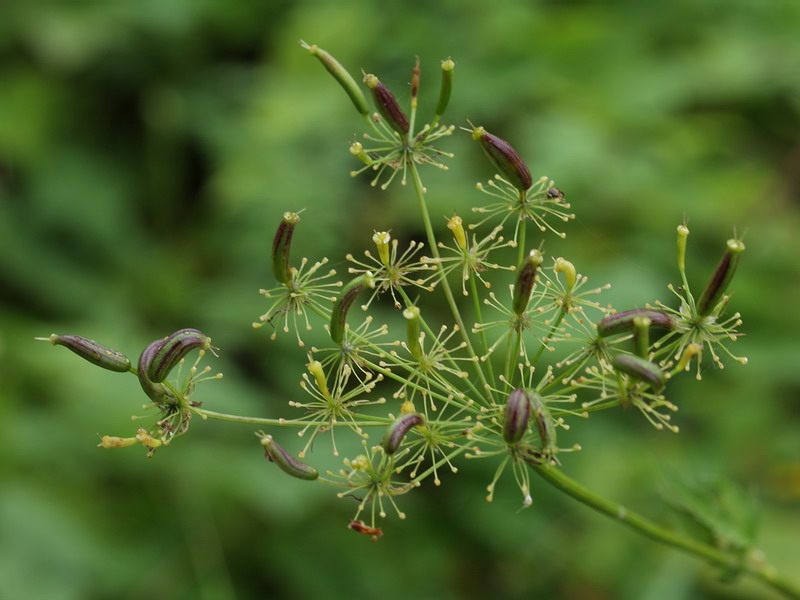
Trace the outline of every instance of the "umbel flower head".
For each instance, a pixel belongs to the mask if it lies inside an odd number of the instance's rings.
[[[476,185],[477,189],[498,200],[486,206],[473,208],[474,212],[487,215],[472,227],[478,227],[494,216],[501,216],[501,225],[509,218],[514,218],[514,233],[513,240],[517,243],[520,230],[524,231],[524,221],[530,221],[543,232],[550,231],[563,238],[566,234],[555,229],[548,219],[553,218],[566,222],[575,217],[573,213],[568,212],[570,205],[566,200],[563,192],[554,186],[554,182],[543,176],[534,182],[528,167],[519,155],[509,143],[480,127],[472,127],[470,132],[499,173],[484,186],[481,182]]]
[[[707,351],[717,368],[724,368],[723,355],[745,365],[748,358],[734,355],[727,346],[731,342],[735,342],[742,334],[737,331],[742,324],[741,315],[737,312],[726,318],[724,314],[730,297],[727,292],[745,246],[741,240],[735,237],[727,241],[725,251],[710,280],[700,297],[696,300],[690,289],[685,270],[685,249],[689,231],[685,224],[677,227],[678,266],[682,282],[678,290],[670,284],[669,289],[678,297],[680,304],[679,309],[673,309],[659,302],[657,306],[671,315],[674,325],[669,333],[656,344],[656,355],[666,361],[670,359],[679,360],[689,346],[696,345],[702,349],[698,356],[696,377],[700,379],[702,354]]]
[[[345,68],[329,54],[315,45],[309,45],[301,41],[301,45],[320,61],[350,97],[356,109],[366,120],[371,133],[364,135],[365,143],[353,142],[350,147],[351,154],[363,163],[362,167],[350,173],[354,176],[369,170],[376,172],[371,182],[374,187],[384,178],[381,189],[386,189],[398,174],[402,173],[400,180],[405,185],[408,167],[412,164],[429,164],[446,171],[442,159],[454,156],[433,145],[439,138],[453,134],[454,126],[440,126],[439,122],[449,103],[453,87],[455,63],[449,59],[442,61],[440,91],[432,120],[417,129],[417,103],[421,70],[418,59],[412,72],[410,106],[407,113],[400,105],[393,93],[375,74],[366,73],[362,81],[372,97],[376,112],[370,116],[365,97],[359,86]]]
[[[291,267],[290,262],[291,243],[296,225],[300,220],[299,213],[285,212],[278,226],[272,245],[272,268],[273,274],[280,285],[270,289],[262,289],[258,292],[272,301],[267,311],[259,317],[258,321],[253,323],[254,329],[270,324],[274,329],[270,339],[276,339],[279,327],[287,334],[293,328],[300,347],[305,345],[300,335],[300,329],[310,330],[312,327],[307,314],[308,310],[326,317],[330,317],[331,305],[337,298],[331,294],[332,289],[343,286],[340,281],[329,281],[337,273],[333,268],[319,275],[319,270],[328,263],[328,259],[324,258],[310,265],[307,258],[302,258],[299,268]],[[283,327],[276,326],[272,321],[283,318]]]

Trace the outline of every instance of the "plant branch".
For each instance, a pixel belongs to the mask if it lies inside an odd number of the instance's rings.
[[[530,465],[536,473],[551,485],[589,507],[618,521],[648,538],[702,558],[715,565],[734,572],[745,572],[759,579],[772,588],[784,594],[787,598],[800,599],[800,587],[782,577],[775,568],[765,562],[730,554],[712,546],[691,539],[661,526],[643,516],[597,494],[567,476],[559,469],[551,465],[531,463]]]

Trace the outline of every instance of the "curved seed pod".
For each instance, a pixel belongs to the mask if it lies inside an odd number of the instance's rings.
[[[419,413],[412,413],[402,415],[389,427],[382,441],[382,446],[387,454],[394,454],[398,449],[403,439],[411,428],[415,426],[420,425],[424,422],[424,417]]]
[[[519,442],[526,433],[531,413],[531,400],[529,395],[524,389],[515,389],[509,395],[504,412],[503,425],[503,438],[509,444],[513,444]]]
[[[740,254],[745,250],[745,245],[739,240],[731,239],[727,241],[727,248],[710,281],[699,301],[697,304],[697,313],[701,316],[706,316],[712,312],[722,298],[724,293],[733,277],[737,268]]]
[[[673,329],[675,324],[673,319],[666,313],[650,309],[634,309],[617,313],[604,317],[597,325],[597,332],[600,337],[608,337],[617,334],[631,332],[634,326],[634,319],[637,317],[647,317],[650,321],[650,327],[654,327],[669,330]]]
[[[514,313],[521,316],[527,308],[535,282],[538,269],[543,261],[543,254],[538,250],[533,248],[518,269],[517,277],[514,288],[512,306]]]
[[[656,393],[664,389],[666,382],[666,376],[662,369],[654,363],[641,357],[629,354],[620,354],[613,357],[612,361],[612,366],[617,370],[628,375],[634,379],[648,383]]]
[[[164,339],[148,364],[146,375],[153,382],[158,383],[162,382],[183,357],[196,348],[206,349],[210,347],[211,339],[200,331],[195,329],[188,328],[179,330]]]
[[[162,338],[154,341],[145,348],[140,355],[138,363],[137,373],[140,384],[143,390],[149,398],[155,402],[168,402],[170,398],[167,388],[163,384],[154,382],[148,377],[147,373],[154,358],[157,353],[166,340],[166,338]]]
[[[565,280],[567,292],[571,292],[575,285],[577,277],[577,273],[573,263],[563,258],[560,257],[555,260],[554,271],[557,273],[563,273]]]
[[[126,356],[119,352],[101,345],[94,341],[77,335],[68,335],[52,334],[47,338],[36,338],[49,340],[51,344],[64,346],[73,352],[91,363],[111,371],[118,372],[126,372],[130,370],[131,366],[131,362]]]
[[[535,392],[530,392],[530,399],[533,411],[535,422],[542,447],[541,454],[546,457],[551,457],[558,452],[557,441],[557,436],[555,422],[542,396]]]
[[[311,55],[315,56],[334,77],[346,92],[359,113],[365,116],[369,114],[369,108],[365,97],[361,89],[353,78],[345,68],[333,57],[329,53],[315,45],[310,46],[301,41],[301,45],[308,50]]]
[[[393,95],[385,85],[373,74],[366,74],[364,78],[364,83],[370,90],[372,94],[374,103],[378,111],[392,128],[403,136],[408,135],[410,127],[408,119]]]
[[[260,441],[265,450],[265,455],[270,461],[275,463],[278,467],[286,473],[294,477],[305,480],[314,480],[318,478],[318,471],[309,465],[302,462],[293,457],[274,441],[271,435],[263,435]]]
[[[291,242],[295,227],[300,220],[299,214],[292,212],[285,212],[279,225],[274,238],[272,248],[272,268],[274,276],[279,283],[286,284],[290,282],[292,278],[292,270],[289,265],[289,259]]]
[[[355,278],[345,285],[339,297],[336,301],[332,310],[330,326],[330,334],[333,341],[337,344],[341,344],[344,336],[347,314],[355,299],[360,292],[367,288],[373,288],[375,284],[373,275],[368,272]]]
[[[442,61],[441,66],[442,76],[440,92],[435,111],[434,123],[438,121],[445,111],[448,105],[450,100],[454,82],[454,70],[455,64],[453,60],[449,59]]]
[[[531,174],[527,166],[510,144],[504,140],[488,132],[482,127],[475,127],[472,131],[472,136],[480,145],[492,163],[509,181],[515,187],[523,193],[531,187],[533,182]]]

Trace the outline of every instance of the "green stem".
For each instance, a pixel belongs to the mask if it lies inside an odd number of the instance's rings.
[[[599,495],[570,478],[557,468],[551,465],[539,464],[530,464],[534,471],[551,485],[589,507],[599,512],[617,520],[642,535],[660,543],[673,547],[704,559],[713,564],[728,570],[745,572],[761,580],[769,586],[781,592],[789,598],[800,599],[800,588],[794,583],[785,579],[771,565],[761,562],[749,561],[738,556],[728,554],[712,546],[696,541],[656,524],[645,517]]]
[[[272,426],[287,426],[304,427],[310,424],[306,421],[279,418],[277,419],[269,418],[253,417],[230,414],[207,410],[197,407],[190,407],[191,412],[199,416],[203,419],[211,418],[212,419],[233,422]],[[363,422],[359,422],[359,426],[369,427],[372,426],[385,426],[392,422],[391,419],[379,417],[354,414],[353,417],[358,418],[367,419]],[[337,427],[350,427],[352,423],[344,421],[338,422],[331,423],[331,426]]]
[[[440,270],[440,279],[447,303],[459,328],[466,345],[469,355],[474,359],[473,363],[478,377],[491,402],[491,390],[486,379],[477,356],[472,346],[468,332],[465,326],[447,278],[443,270]],[[425,198],[425,190],[415,164],[411,162],[409,166],[428,241],[432,255],[437,264],[442,265]]]
[[[474,323],[479,323],[483,322],[480,298],[477,287],[476,278],[472,277],[470,281],[471,290],[475,313]],[[491,361],[488,357],[488,343],[486,337],[485,330],[482,329],[479,334],[479,338],[481,343],[483,355],[487,357],[486,363],[490,379],[494,381],[494,375]]]

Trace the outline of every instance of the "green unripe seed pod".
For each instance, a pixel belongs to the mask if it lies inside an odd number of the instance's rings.
[[[531,402],[529,394],[524,389],[515,389],[509,395],[505,408],[503,418],[503,439],[509,444],[514,444],[520,441],[524,436],[527,430],[531,414]]]
[[[455,63],[450,59],[442,61],[441,66],[442,75],[440,92],[435,111],[435,121],[438,121],[445,111],[448,105],[450,100],[454,82],[454,71]]]
[[[666,376],[663,370],[656,364],[644,358],[629,354],[620,354],[613,357],[612,362],[612,366],[617,370],[635,379],[649,384],[653,390],[657,393],[663,390],[666,384]]]
[[[346,323],[347,313],[360,292],[367,288],[373,288],[375,284],[373,275],[368,272],[355,278],[345,285],[339,297],[336,301],[332,310],[330,326],[330,332],[331,338],[336,344],[341,345],[346,327]]]
[[[387,454],[394,454],[399,448],[402,441],[410,429],[415,426],[420,425],[424,422],[424,417],[419,413],[411,413],[402,415],[389,427],[386,434],[383,439],[382,446]]]
[[[269,461],[274,463],[287,474],[302,480],[314,480],[318,478],[318,471],[313,467],[298,460],[282,448],[278,443],[274,441],[271,435],[265,434],[261,436],[260,442],[265,451],[265,455]]]
[[[164,339],[148,364],[146,375],[152,382],[157,383],[164,381],[171,370],[192,350],[199,348],[206,349],[210,347],[211,339],[200,331],[195,329],[188,328],[179,330]]]
[[[310,46],[301,41],[301,45],[308,50],[311,55],[315,56],[334,77],[348,95],[359,113],[365,116],[369,114],[369,108],[365,97],[361,89],[354,79],[349,73],[334,57],[324,50],[315,45]]]
[[[47,339],[51,344],[64,346],[79,356],[95,365],[114,372],[126,372],[130,370],[131,366],[131,362],[126,356],[119,352],[101,345],[94,341],[77,335],[66,335],[52,334],[47,338],[36,338],[39,339]]]
[[[527,166],[518,154],[508,142],[488,132],[482,127],[475,127],[472,131],[472,136],[480,145],[493,165],[507,178],[512,185],[522,192],[528,191],[533,183],[532,176]]]

